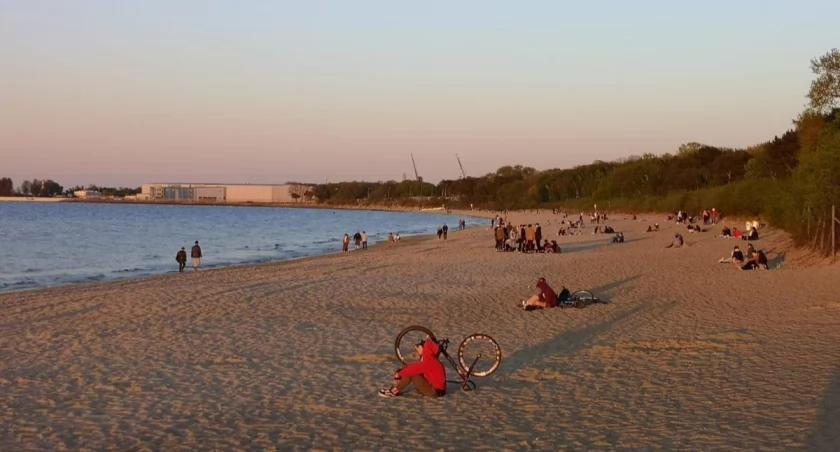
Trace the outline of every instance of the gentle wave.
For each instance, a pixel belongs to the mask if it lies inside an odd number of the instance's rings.
[[[188,254],[187,268],[191,270],[190,249],[195,240],[199,240],[203,251],[202,268],[215,268],[287,260],[339,252],[343,235],[365,230],[372,245],[386,240],[390,233],[403,235],[434,234],[441,223],[457,224],[457,217],[433,214],[368,211],[333,211],[318,209],[297,209],[218,206],[197,208],[173,206],[61,203],[0,203],[0,229],[4,235],[4,258],[22,270],[0,270],[0,291],[11,291],[177,272],[176,253],[183,246]],[[64,224],[48,234],[32,234],[39,224]],[[465,218],[469,226],[485,224],[486,220]]]

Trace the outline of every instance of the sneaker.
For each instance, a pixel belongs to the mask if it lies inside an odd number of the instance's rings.
[[[381,389],[377,394],[381,397],[397,397],[397,394],[395,394],[389,389]]]

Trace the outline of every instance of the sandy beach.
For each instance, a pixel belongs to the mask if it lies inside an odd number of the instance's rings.
[[[286,262],[15,293],[0,294],[0,451],[86,450],[691,450],[840,450],[840,266],[804,266],[782,232],[766,228],[755,246],[766,251],[773,270],[747,272],[716,262],[741,241],[716,237],[721,226],[693,235],[661,216],[613,217],[608,223],[626,235],[627,243],[612,245],[610,235],[591,235],[556,237],[560,216],[544,213],[510,213],[512,222],[540,221],[548,238],[558,240],[564,252],[558,256],[495,252],[488,227],[452,232],[445,242],[433,237],[411,238],[361,251]],[[479,331],[495,337],[503,351],[500,371],[477,382],[477,391],[463,392],[453,385],[441,399],[376,397],[399,366],[393,354],[393,339],[404,326],[421,324],[457,343],[467,335]],[[586,308],[524,312],[514,304],[535,293],[534,282],[543,275],[554,288],[589,289],[610,303]],[[679,249],[662,249],[679,230],[689,246]],[[654,221],[662,225],[660,233],[643,232]]]

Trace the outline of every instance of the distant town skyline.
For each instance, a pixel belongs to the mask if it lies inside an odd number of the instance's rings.
[[[695,141],[717,146],[745,147],[782,134],[802,109],[811,78],[808,61],[839,45],[836,18],[840,16],[840,2],[818,1],[667,2],[428,2],[421,4],[375,1],[258,2],[186,1],[111,2],[100,0],[43,3],[0,0],[0,175],[15,179],[50,178],[64,185],[136,186],[155,181],[211,181],[245,183],[402,180],[403,174],[415,178],[410,155],[414,154],[420,176],[430,182],[461,177],[456,152],[470,176],[479,176],[505,165],[560,168],[646,153],[675,152],[680,144]]]

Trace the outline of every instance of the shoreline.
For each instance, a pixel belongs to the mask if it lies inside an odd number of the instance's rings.
[[[840,338],[840,282],[831,268],[804,268],[786,264],[785,232],[768,228],[754,245],[767,251],[773,270],[748,272],[717,261],[739,243],[715,237],[721,227],[699,234],[686,234],[686,248],[663,249],[680,225],[660,221],[661,233],[645,234],[646,223],[615,217],[609,223],[626,234],[627,242],[613,245],[608,235],[561,236],[562,254],[496,253],[487,227],[454,231],[446,242],[428,234],[406,237],[398,244],[378,243],[364,252],[339,253],[267,263],[0,294],[2,320],[0,386],[7,408],[0,417],[9,427],[0,437],[7,449],[210,449],[439,450],[456,443],[463,449],[638,449],[675,446],[714,450],[752,450],[807,445],[809,450],[825,450],[838,431],[833,409],[840,398],[840,358],[834,345]],[[394,338],[407,325],[422,325],[455,344],[475,332],[492,336],[502,349],[501,367],[492,376],[475,379],[477,390],[465,392],[450,384],[445,396],[431,402],[410,393],[396,400],[379,398],[376,391],[390,383],[395,369]],[[515,303],[535,293],[535,280],[542,275],[554,289],[589,290],[607,303],[579,309],[521,310]],[[511,224],[538,222],[552,231],[562,220],[549,212],[508,213]],[[548,417],[560,425],[588,425],[580,429],[537,428]],[[419,411],[430,411],[407,430]],[[448,380],[455,372],[446,364]]]
[[[41,291],[58,290],[79,287],[95,287],[101,285],[115,284],[127,282],[152,280],[156,278],[162,278],[173,277],[181,272],[167,270],[161,273],[131,276],[117,276],[94,281],[83,281],[63,283],[46,286],[6,290],[0,290],[0,295],[26,293]],[[344,254],[341,250],[339,242],[338,250],[307,256],[293,257],[260,262],[237,263],[201,268],[197,273],[215,272],[231,269],[252,268],[304,261],[313,259],[328,258]],[[385,239],[368,246],[368,251],[386,246],[401,246],[405,244],[410,244],[427,239],[432,239],[436,236],[434,232],[401,236],[399,244],[392,244]],[[450,238],[458,232],[464,232],[483,227],[482,225],[469,225],[463,230],[452,229],[449,233]],[[183,273],[194,273],[188,259],[188,266]],[[351,249],[347,254],[366,251],[362,249],[353,250],[351,240]]]

